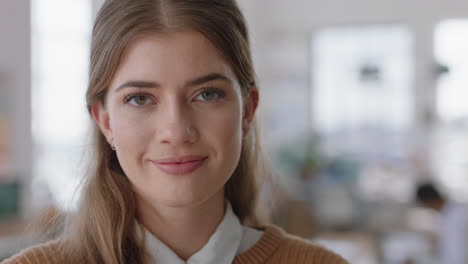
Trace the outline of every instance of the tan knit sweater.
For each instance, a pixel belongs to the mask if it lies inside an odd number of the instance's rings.
[[[339,256],[321,247],[312,244],[304,240],[287,234],[276,226],[268,226],[264,228],[265,232],[258,242],[251,248],[235,257],[233,264],[283,264],[287,263],[302,264],[348,264],[345,260]],[[58,253],[57,249],[59,245],[59,241],[54,241],[24,250],[17,255],[4,261],[0,264],[52,264],[67,263],[66,259]]]

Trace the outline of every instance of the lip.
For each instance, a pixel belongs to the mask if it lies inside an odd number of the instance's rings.
[[[160,170],[166,173],[173,175],[180,175],[192,173],[203,165],[205,161],[208,157],[206,156],[185,156],[181,157],[175,157],[162,159],[154,161],[150,161],[157,166]]]

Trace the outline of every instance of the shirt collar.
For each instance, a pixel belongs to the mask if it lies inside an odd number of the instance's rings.
[[[165,264],[201,264],[228,263],[232,263],[238,251],[241,242],[243,229],[237,216],[235,215],[229,202],[226,202],[226,210],[224,218],[206,244],[197,252],[193,255],[185,262],[176,255],[173,251],[146,229],[144,229],[146,241],[146,247],[152,258],[152,263]]]

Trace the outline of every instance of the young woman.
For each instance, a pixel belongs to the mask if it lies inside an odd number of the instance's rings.
[[[243,17],[234,0],[108,0],[100,10],[93,29],[89,86],[87,93],[87,106],[95,124],[95,165],[87,177],[80,206],[63,236],[59,239],[22,252],[4,263],[171,263],[294,263],[341,264],[347,262],[331,252],[302,240],[285,234],[281,229],[270,225],[262,226],[256,214],[257,188],[260,176],[261,161],[254,119],[259,99],[251,58],[247,31]]]

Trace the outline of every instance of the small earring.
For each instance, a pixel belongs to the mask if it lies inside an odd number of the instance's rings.
[[[111,148],[111,149],[115,151],[116,149],[114,145],[111,144],[113,143],[109,143],[109,144]],[[113,138],[112,137],[111,142],[113,142]]]

